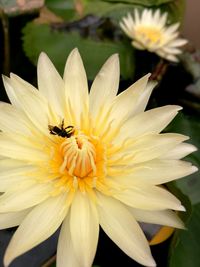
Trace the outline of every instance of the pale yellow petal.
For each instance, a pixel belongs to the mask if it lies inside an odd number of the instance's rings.
[[[13,190],[14,191],[9,191],[0,196],[0,212],[14,212],[31,207],[40,203],[48,198],[53,188],[51,184],[34,184],[33,182],[28,186],[20,186],[19,184],[19,189]]]
[[[130,211],[133,215],[136,220],[140,222],[163,225],[177,228],[184,229],[184,224],[176,213],[170,210],[154,211],[149,211],[132,208],[129,208]]]
[[[64,75],[66,101],[69,103],[71,111],[74,112],[73,116],[75,117],[78,128],[79,127],[81,123],[81,118],[82,114],[87,114],[88,104],[88,87],[87,78],[83,63],[80,55],[78,51],[78,49],[74,49],[69,55],[65,66]]]
[[[37,90],[29,84],[20,78],[13,74],[11,77],[12,78],[4,77],[4,84],[6,89],[7,87],[7,92],[13,93],[12,94],[14,100],[11,99],[12,104],[13,104],[19,108],[22,109],[29,119],[37,128],[37,130],[41,131],[45,134],[49,133],[48,132],[48,118],[49,114],[48,105],[46,99],[40,94],[38,90]],[[13,103],[16,102],[17,104]]]
[[[35,170],[35,167],[27,165],[23,165],[16,168],[12,168],[8,170],[5,170],[5,167],[1,168],[1,163],[5,163],[9,160],[1,160],[0,163],[0,167],[2,171],[0,173],[0,191],[3,192],[7,191],[8,190],[12,190],[18,188],[20,183],[20,186],[31,184],[33,183],[33,180],[34,178],[31,179],[29,175]]]
[[[28,119],[22,111],[16,108],[10,104],[4,103],[5,102],[0,102],[0,110],[1,114],[0,119],[0,129],[5,132],[12,132],[16,134],[17,133],[28,135],[30,135],[30,131],[29,127],[30,123]]]
[[[15,227],[21,224],[21,223],[31,210],[32,209],[27,209],[25,210],[24,210],[16,212],[4,213],[0,213],[0,230],[5,229],[13,227]]]
[[[152,81],[150,81],[147,85],[145,90],[141,94],[137,102],[135,107],[132,111],[130,115],[130,116],[134,116],[139,113],[144,111],[145,110],[150,97],[153,90],[157,83],[158,82]]]
[[[11,171],[11,172],[16,169],[24,167],[27,165],[25,162],[18,160],[16,160],[5,158],[1,159],[0,160],[0,167],[1,171],[0,175],[4,175],[5,172]]]
[[[105,63],[99,72],[94,81],[91,88],[89,97],[90,99],[90,114],[94,119],[105,104],[110,104],[116,95],[118,90],[119,84],[119,78],[120,74],[119,65],[119,59],[117,54],[111,56]]]
[[[168,106],[159,107],[159,108],[152,109],[148,111],[140,113],[134,117],[125,122],[121,128],[121,130],[117,138],[118,141],[125,139],[129,137],[133,138],[147,134],[151,133],[152,134],[160,133],[172,120],[177,114],[180,109],[182,109],[181,107],[177,106],[168,105]]]
[[[47,160],[48,156],[42,150],[42,145],[40,149],[41,150],[34,148],[36,147],[31,146],[31,142],[29,147],[25,143],[25,145],[21,143],[17,143],[17,139],[16,141],[9,138],[0,133],[0,155],[14,159],[18,160],[31,161],[35,161],[37,162],[43,160]],[[20,139],[20,135],[18,138]]]
[[[131,112],[133,114],[135,108],[136,108],[138,100],[146,89],[146,88],[150,74],[147,74],[142,78],[137,81],[126,90],[119,94],[114,100],[114,102],[110,116],[111,120],[117,120],[117,122],[128,118]]]
[[[138,41],[132,41],[131,43],[133,47],[134,47],[140,50],[145,50],[146,49],[144,45]]]
[[[142,185],[144,186],[135,186],[134,188],[121,190],[117,191],[114,194],[115,198],[121,201],[125,204],[132,207],[140,209],[149,210],[156,210],[171,209],[178,210],[182,211],[185,210],[180,201],[168,191],[160,187],[156,186],[149,186],[151,185],[146,186]]]
[[[172,33],[176,32],[180,25],[179,21],[178,23],[173,24],[170,26],[165,30],[165,34],[171,35]]]
[[[170,43],[171,48],[172,47],[177,47],[185,45],[187,42],[188,44],[188,40],[184,39],[177,39],[173,41]]]
[[[57,255],[56,266],[59,267],[64,267],[68,266],[73,267],[82,267],[81,263],[80,265],[76,257],[73,246],[71,236],[69,218],[71,217],[68,215],[65,219],[61,228],[61,229],[58,242]]]
[[[183,158],[188,155],[192,153],[193,152],[197,151],[197,149],[194,145],[187,143],[182,143],[176,146],[176,147],[160,157],[162,159],[179,159]]]
[[[70,220],[70,229],[71,235],[74,251],[79,263],[83,267],[91,267],[96,251],[98,239],[99,231],[99,220],[96,208],[93,202],[91,202],[87,195],[79,192],[77,192],[75,197],[72,203],[71,209]]]
[[[111,156],[109,160],[111,163],[109,164],[115,164],[115,161],[121,161],[121,164],[127,164],[127,163],[129,159],[129,164],[134,164],[151,160],[155,158],[157,158],[166,153],[175,147],[182,142],[188,139],[188,137],[178,134],[166,133],[164,134],[151,134],[145,135],[135,140],[134,139],[127,144],[127,148],[117,153],[113,156]]]
[[[112,179],[113,181],[117,181],[118,183],[128,187],[129,186],[141,185],[146,184],[157,185],[169,182],[183,177],[191,174],[197,171],[198,169],[194,166],[191,165],[191,163],[183,161],[177,160],[162,160],[156,159],[154,160],[148,161],[144,163],[138,164],[133,167],[132,171],[133,172],[126,176],[124,174],[123,177],[113,177]]]
[[[100,224],[105,232],[116,244],[118,246],[130,257],[140,263],[146,266],[156,266],[151,254],[147,241],[142,231],[139,226],[130,213],[120,202],[104,195],[98,194],[99,200],[99,208]]]
[[[68,206],[66,204],[66,194],[57,197],[53,197],[47,200],[41,204],[37,206],[28,214],[15,233],[10,242],[6,251],[4,259],[4,263],[5,267],[7,267],[14,259],[37,245],[45,240],[53,234],[59,227],[64,219],[66,215],[68,210]]]
[[[64,97],[64,83],[62,79],[52,63],[48,57],[43,51],[39,56],[37,68],[38,82],[38,88],[40,92],[45,96],[52,108],[62,120],[64,117],[65,108]]]

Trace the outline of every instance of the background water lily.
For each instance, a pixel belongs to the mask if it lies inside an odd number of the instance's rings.
[[[181,47],[187,43],[185,39],[178,37],[179,34],[178,29],[181,23],[177,23],[167,26],[168,13],[161,14],[158,8],[154,13],[152,10],[144,9],[141,15],[138,10],[134,8],[134,19],[130,13],[125,17],[122,18],[120,25],[123,30],[127,36],[133,40],[132,45],[136,48],[140,50],[147,50],[155,53],[161,57],[174,62],[178,61],[177,55],[182,53]]]
[[[38,90],[14,74],[9,77],[4,77],[4,83],[6,91],[12,104],[1,103],[0,132],[1,176],[0,184],[1,189],[4,193],[0,198],[0,219],[4,228],[20,225],[7,248],[4,262],[7,267],[13,259],[45,240],[56,231],[62,223],[62,226],[58,244],[57,267],[76,266],[91,267],[96,250],[100,225],[108,236],[129,256],[145,266],[155,266],[147,241],[137,222],[141,221],[183,228],[183,224],[173,210],[185,211],[185,209],[177,198],[160,185],[195,172],[197,168],[180,159],[197,149],[192,144],[183,143],[188,137],[175,133],[160,133],[176,115],[180,107],[171,105],[157,108],[144,112],[146,106],[154,85],[148,82],[149,74],[140,79],[121,94],[117,95],[119,83],[119,61],[117,55],[111,56],[103,66],[93,82],[89,94],[85,70],[77,48],[70,53],[65,66],[63,80],[47,56],[43,53],[39,56],[38,67]]]

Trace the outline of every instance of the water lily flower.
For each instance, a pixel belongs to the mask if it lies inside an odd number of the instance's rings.
[[[134,11],[134,19],[129,12],[126,17],[123,17],[121,23],[120,21],[120,26],[127,36],[133,40],[132,45],[136,48],[140,50],[147,50],[151,52],[155,53],[161,57],[166,59],[170,61],[177,62],[178,60],[177,56],[183,52],[180,47],[186,44],[187,40],[178,37],[179,33],[177,29],[178,29],[181,23],[176,23],[169,26],[166,25],[167,21],[168,13],[161,14],[158,8],[153,14],[152,10],[144,9],[141,16],[136,8]]]
[[[3,78],[6,91],[12,104],[0,103],[0,156],[0,188],[3,193],[0,197],[0,223],[1,229],[19,225],[9,244],[5,254],[4,263],[6,267],[17,257],[47,239],[61,226],[57,254],[57,267],[91,267],[97,247],[100,226],[111,239],[129,256],[141,264],[148,266],[155,266],[148,243],[137,221],[146,222],[182,228],[183,224],[173,210],[183,211],[184,207],[178,199],[160,185],[195,172],[197,168],[180,159],[195,150],[194,146],[183,142],[188,137],[175,133],[160,133],[173,118],[181,107],[169,105],[144,112],[152,90],[152,85],[148,83],[149,74],[139,80],[123,92],[117,95],[119,80],[119,61],[117,55],[111,56],[103,66],[93,82],[89,94],[85,70],[78,50],[74,49],[67,58],[63,80],[45,53],[41,53],[38,63],[38,90],[15,74]]]

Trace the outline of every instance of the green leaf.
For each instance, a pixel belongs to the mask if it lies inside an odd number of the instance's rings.
[[[185,11],[186,1],[184,0],[176,0],[171,2],[167,4],[166,4],[161,7],[162,12],[167,12],[169,15],[168,23],[170,24],[172,23],[179,22],[183,22],[184,15]]]
[[[199,203],[195,205],[194,204],[192,215],[188,223],[186,224],[187,230],[183,231],[179,231],[174,237],[171,248],[170,255],[169,263],[169,267],[196,267],[200,266],[200,256],[199,258],[200,244],[199,240],[200,232],[200,203]]]
[[[65,63],[68,55],[73,48],[77,47],[81,54],[84,62],[88,77],[91,80],[93,80],[100,68],[108,57],[114,53],[118,53],[120,57],[121,76],[125,79],[133,76],[134,68],[133,52],[134,50],[129,43],[122,42],[100,41],[96,41],[92,39],[88,38],[86,39],[81,37],[78,33],[74,32],[66,32],[54,30],[48,25],[41,25],[33,23],[29,23],[23,30],[23,47],[26,54],[31,61],[36,64],[40,52],[42,51],[46,52],[53,62],[61,75],[63,72]]]
[[[70,19],[74,18],[74,17],[76,13],[74,6],[74,0],[56,0],[46,0],[45,3],[45,4],[47,7],[49,9],[56,14],[56,15],[61,17],[66,20],[70,20]]]
[[[200,147],[200,122],[198,117],[196,118],[195,116],[191,117],[192,116],[187,116],[182,113],[178,115],[174,121],[170,124],[166,130],[172,132],[176,132],[181,133],[190,137],[190,138],[189,142],[193,144],[197,147]],[[185,194],[189,197],[192,204],[200,203],[200,176],[199,172],[197,172],[187,177],[183,178],[179,180],[174,181],[173,183]],[[189,156],[186,159],[191,162],[200,169],[200,155],[198,151],[194,153],[193,153]]]
[[[85,8],[84,13],[87,14],[94,14],[100,16],[110,17],[118,22],[123,16],[127,15],[128,12],[132,13],[135,7],[141,11],[145,8],[148,7],[152,8],[154,10],[159,7],[162,13],[167,12],[168,12],[169,16],[169,23],[173,23],[181,20],[184,14],[185,0],[181,0],[165,1],[152,1],[138,1],[140,0],[132,1],[120,1],[122,2],[116,1],[110,2],[104,1],[95,0],[91,1],[88,1],[86,5],[85,3]],[[161,2],[163,2],[162,6]],[[159,5],[160,2],[160,7]]]
[[[167,2],[171,2],[174,0],[142,0],[144,1],[138,0],[102,0],[105,2],[110,2],[121,3],[125,3],[136,4],[145,6],[149,7],[147,6],[158,6],[162,4],[169,3]]]

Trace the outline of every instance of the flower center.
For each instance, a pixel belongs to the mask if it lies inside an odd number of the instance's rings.
[[[136,31],[136,36],[141,37],[139,38],[144,38],[151,43],[156,43],[160,42],[162,35],[161,36],[161,31],[158,29],[147,26],[141,26],[143,27],[138,27]]]
[[[60,172],[63,173],[67,170],[68,174],[72,176],[75,176],[80,178],[84,178],[84,177],[89,175],[90,172],[96,173],[96,153],[94,145],[90,142],[89,138],[83,134],[80,134],[76,136],[72,136],[71,138],[66,138],[64,142],[61,144],[60,149],[63,159],[63,161],[60,167]]]

